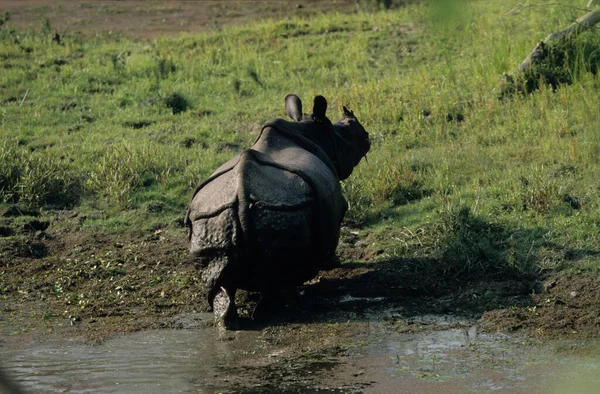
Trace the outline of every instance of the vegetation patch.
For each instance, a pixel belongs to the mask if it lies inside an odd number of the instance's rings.
[[[446,275],[462,277],[532,277],[537,274],[535,262],[536,256],[535,244],[540,245],[544,232],[541,228],[528,230],[507,228],[495,223],[489,223],[479,216],[472,213],[471,208],[462,206],[440,212],[440,222],[436,229],[440,233],[437,246],[438,251],[440,268]]]
[[[5,143],[0,148],[0,164],[2,168],[0,175],[0,191],[5,202],[22,203],[28,206],[71,207],[78,203],[81,198],[82,188],[81,181],[69,164],[60,158],[49,156],[43,152],[29,152],[24,148]]]
[[[171,109],[173,114],[179,114],[188,110],[191,106],[187,98],[182,94],[177,92],[173,92],[165,97],[163,100],[166,107]]]
[[[139,121],[128,121],[124,122],[124,126],[130,127],[134,129],[139,129],[150,126],[156,122],[152,121],[141,120]]]
[[[0,226],[0,237],[8,237],[14,235],[14,231],[11,227],[7,226]]]
[[[596,33],[587,32],[576,36],[571,36],[559,42],[554,42],[547,44],[540,42],[540,55],[536,62],[514,78],[508,77],[502,91],[503,97],[509,96],[517,92],[528,94],[538,90],[543,85],[551,87],[554,91],[564,84],[571,84],[583,74],[590,73],[595,76],[600,65],[600,53],[598,49],[600,39]]]
[[[14,259],[15,257],[40,259],[46,256],[47,252],[47,248],[44,242],[40,240],[31,238],[30,237],[17,235],[18,236],[13,236],[4,238],[0,238],[0,257],[3,259]]]

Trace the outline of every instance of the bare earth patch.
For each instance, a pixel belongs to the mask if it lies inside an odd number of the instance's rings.
[[[61,34],[67,34],[78,31],[88,35],[103,34],[115,34],[119,33],[132,38],[154,39],[162,36],[177,35],[182,32],[201,32],[221,29],[225,27],[268,19],[280,19],[284,17],[305,16],[334,11],[344,13],[356,12],[356,0],[323,1],[305,0],[262,1],[258,0],[244,1],[145,1],[138,0],[128,1],[90,1],[56,0],[52,1],[30,0],[8,0],[0,3],[0,12],[10,11],[11,15],[10,24],[20,28],[38,28],[41,24],[42,18],[47,18],[53,27]]]
[[[47,223],[45,230],[33,230],[7,215],[8,209],[3,215],[3,225],[16,235],[0,238],[0,303],[2,336],[26,333],[72,335],[96,342],[124,333],[155,328],[183,328],[181,317],[209,311],[202,285],[188,255],[185,229],[177,228],[134,236],[96,234],[78,227],[81,220],[76,212],[54,212],[31,220]],[[281,303],[263,312],[258,294],[239,292],[238,299],[243,329],[277,329],[278,335],[288,336],[286,327],[293,331],[300,326],[315,324],[322,327],[351,320],[362,321],[366,310],[376,313],[392,308],[400,312],[392,323],[405,332],[436,328],[435,322],[428,323],[419,318],[425,315],[459,316],[478,321],[484,329],[492,331],[524,332],[538,337],[597,337],[600,320],[599,279],[595,277],[556,275],[542,282],[501,279],[466,282],[442,278],[428,278],[414,272],[415,260],[374,261],[367,257],[366,261],[348,260],[338,268],[321,272],[318,277],[284,298]],[[343,255],[352,256],[355,246],[342,242],[340,249]]]

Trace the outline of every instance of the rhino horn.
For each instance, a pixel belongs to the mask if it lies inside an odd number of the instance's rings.
[[[301,99],[295,94],[289,94],[285,96],[285,111],[287,116],[296,121],[301,121],[303,116]]]
[[[324,121],[326,120],[327,102],[326,100],[323,96],[319,95],[317,96],[316,96],[314,100],[313,113],[313,119],[317,121]]]

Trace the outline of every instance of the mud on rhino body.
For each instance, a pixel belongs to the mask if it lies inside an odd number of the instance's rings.
[[[316,96],[312,115],[302,115],[302,102],[295,94],[285,97],[286,113],[295,121],[291,122],[280,119],[271,120],[264,125],[260,135],[252,147],[224,164],[196,189],[186,215],[192,254],[200,269],[207,291],[209,304],[213,307],[217,321],[228,328],[235,324],[237,315],[234,299],[236,290],[241,289],[269,293],[295,287],[314,277],[320,269],[325,268],[334,261],[341,223],[348,206],[342,194],[339,181],[347,178],[370,148],[368,134],[351,111],[344,107],[344,117],[333,125],[326,116],[327,102],[322,96]]]

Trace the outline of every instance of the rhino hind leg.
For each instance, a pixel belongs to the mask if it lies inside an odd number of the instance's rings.
[[[215,316],[215,321],[219,327],[227,329],[235,329],[237,326],[237,311],[235,303],[235,294],[237,289],[234,283],[234,279],[230,273],[232,272],[232,259],[226,254],[220,254],[202,258],[203,262],[202,278],[207,289],[207,300]]]
[[[223,287],[217,290],[212,298],[209,302],[212,304],[216,323],[219,328],[223,328],[229,330],[236,329],[238,324],[238,317],[235,302],[235,289],[227,289]]]

